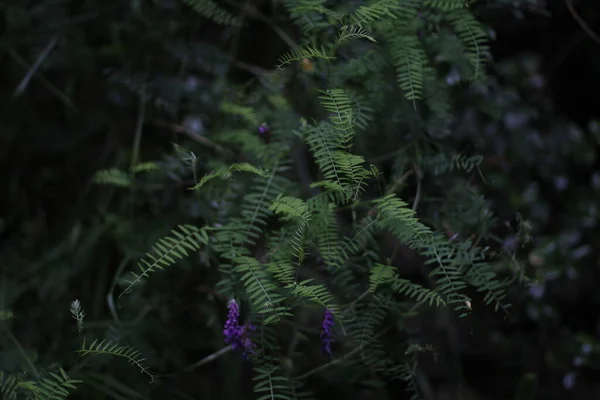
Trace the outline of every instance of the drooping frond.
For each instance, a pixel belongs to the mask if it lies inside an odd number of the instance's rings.
[[[351,101],[343,89],[331,89],[326,91],[321,91],[322,95],[319,98],[324,108],[332,114],[330,120],[334,128],[334,132],[338,135],[332,139],[337,147],[345,149],[351,147],[354,134],[353,126],[354,120]]]
[[[438,307],[446,304],[445,300],[434,290],[426,288],[420,285],[398,276],[396,268],[389,265],[375,264],[370,272],[370,290],[374,292],[381,285],[389,285],[394,292],[415,300],[419,303],[427,304],[431,306],[434,305]]]
[[[418,244],[425,246],[429,244],[432,234],[431,230],[420,222],[416,217],[416,213],[402,200],[392,194],[373,201],[376,206],[379,214],[378,225],[383,229],[388,230],[396,236],[401,242],[411,246]]]
[[[390,50],[394,65],[396,69],[398,85],[404,93],[406,99],[411,100],[416,109],[415,101],[421,98],[422,94],[424,78],[424,71],[426,59],[425,53],[416,35],[398,35],[390,41]]]
[[[310,300],[317,304],[329,309],[332,313],[336,314],[339,313],[339,307],[335,304],[331,294],[325,285],[310,284],[313,280],[306,280],[304,281],[290,285],[286,288],[291,289],[291,293],[296,296],[302,297]]]
[[[207,244],[209,239],[206,228],[200,228],[190,225],[181,225],[171,231],[172,236],[169,236],[159,239],[154,246],[151,252],[147,253],[145,258],[138,263],[139,272],[131,272],[132,278],[128,281],[128,285],[121,294],[119,298],[124,294],[130,292],[134,286],[157,270],[161,270],[174,264],[178,260],[188,256],[188,251],[198,251],[203,244]]]
[[[338,41],[337,39],[338,44],[342,43],[348,40],[352,40],[363,39],[370,41],[374,43],[378,43],[376,39],[368,32],[364,29],[359,26],[355,26],[343,25],[338,34]]]
[[[335,57],[328,55],[326,50],[323,47],[320,49],[310,45],[305,45],[295,49],[291,50],[280,57],[279,62],[276,69],[280,70],[285,69],[285,66],[295,61],[299,61],[303,59],[309,59],[313,58],[322,59],[330,61],[335,59]]]
[[[126,359],[130,364],[135,366],[144,374],[150,377],[151,381],[154,381],[155,377],[144,364],[146,359],[143,357],[139,351],[132,347],[108,340],[99,341],[98,339],[94,340],[91,344],[87,345],[84,338],[81,348],[76,351],[83,356],[92,355],[108,355]]]
[[[247,295],[254,306],[254,311],[260,314],[266,314],[265,324],[276,322],[284,316],[291,315],[283,303],[286,298],[283,295],[273,279],[268,269],[256,259],[252,257],[239,257],[234,260],[235,271],[240,275],[240,279],[244,286]]]
[[[340,241],[338,223],[334,209],[334,204],[330,203],[326,195],[319,195],[311,198],[308,202],[309,208],[313,217],[313,222],[309,228],[310,235],[316,248],[326,264],[334,265],[339,258]]]
[[[288,196],[280,195],[271,205],[269,209],[275,213],[281,216],[282,219],[301,218],[307,218],[308,207],[305,201],[299,198]]]
[[[234,172],[246,172],[254,174],[261,176],[263,176],[267,173],[261,169],[254,166],[248,163],[236,163],[205,175],[197,184],[189,190],[198,190],[211,181],[217,178],[228,180],[233,179]]]
[[[245,224],[245,235],[250,243],[255,243],[263,233],[263,229],[267,225],[267,221],[273,214],[269,207],[281,193],[285,193],[289,182],[279,174],[286,169],[286,164],[277,159],[272,161],[268,173],[262,176],[255,177],[252,181],[252,185],[247,194],[245,195],[241,213],[242,223]]]
[[[30,381],[22,382],[21,381],[20,386],[32,392],[36,400],[63,400],[67,399],[71,391],[76,389],[76,384],[84,382],[80,380],[71,379],[63,369],[60,367],[58,373],[53,373],[51,372],[40,380],[35,382]]]
[[[466,51],[466,55],[474,71],[473,75],[470,79],[475,80],[482,79],[485,75],[485,65],[489,53],[488,36],[482,28],[481,25],[469,11],[465,9],[457,9],[446,13],[445,17],[450,23],[455,33],[465,47]]]

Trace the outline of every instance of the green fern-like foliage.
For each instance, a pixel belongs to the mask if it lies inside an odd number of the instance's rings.
[[[163,238],[156,243],[152,251],[146,255],[146,258],[141,260],[138,266],[140,272],[131,272],[132,277],[128,280],[128,284],[121,295],[130,292],[134,285],[138,284],[145,278],[157,270],[160,270],[172,265],[179,259],[186,257],[190,251],[197,251],[202,244],[207,244],[209,240],[207,230],[188,225],[181,225],[177,229],[173,229],[170,236]]]
[[[291,50],[290,52],[286,53],[280,57],[278,66],[277,67],[278,70],[284,69],[286,65],[290,64],[295,61],[298,61],[304,59],[318,59],[331,60],[335,59],[335,57],[328,55],[324,48],[319,49],[313,46],[307,45]]]
[[[403,343],[389,350],[382,338],[391,330],[399,330],[404,318],[428,307],[444,308],[465,318],[474,306],[487,306],[504,310],[509,277],[502,276],[489,264],[489,253],[478,243],[488,233],[489,213],[457,212],[451,200],[443,198],[444,206],[429,214],[422,190],[426,183],[450,194],[440,181],[449,173],[469,175],[478,169],[483,157],[446,152],[442,139],[452,116],[451,91],[442,76],[448,62],[460,66],[461,79],[479,84],[484,82],[488,49],[485,31],[462,0],[372,0],[356,5],[318,0],[282,1],[303,40],[280,57],[275,73],[263,74],[258,81],[260,95],[226,100],[219,109],[225,116],[237,116],[220,139],[243,154],[239,162],[208,168],[190,189],[193,194],[214,204],[215,212],[195,224],[177,226],[167,237],[160,239],[138,265],[123,293],[133,292],[141,281],[201,250],[220,277],[214,288],[226,298],[235,298],[257,330],[249,334],[257,347],[252,357],[257,399],[293,399],[310,371],[292,375],[282,368],[282,354],[295,355],[278,339],[278,330],[309,312],[331,310],[336,322],[335,337],[351,350],[331,364],[346,371],[350,382],[401,379],[418,396],[416,353],[429,349],[424,343]],[[398,174],[397,182],[383,182],[379,170],[358,148],[371,149],[371,131],[392,132],[407,143],[393,159],[394,174]],[[80,349],[83,354],[102,353],[124,357],[148,374],[137,351],[105,340]],[[233,17],[211,1],[185,0],[204,16],[220,23],[234,23]],[[420,281],[402,273],[403,266],[394,257],[401,246],[419,258]],[[294,78],[306,85],[306,113],[281,94]],[[460,190],[474,204],[486,208],[476,189]],[[315,74],[295,76],[302,69],[286,68],[298,62],[309,63]],[[105,182],[127,183],[118,172],[100,174]],[[470,216],[451,236],[445,226],[454,221]],[[406,196],[405,185],[408,176],[415,180],[416,194]],[[268,133],[261,138],[256,133],[258,121],[268,121]],[[392,238],[396,248],[390,253],[383,248],[382,238]],[[296,149],[306,149],[310,161],[298,162]],[[455,178],[467,189],[467,179]],[[458,50],[447,53],[448,43]]]
[[[132,365],[136,366],[140,371],[142,373],[146,375],[154,382],[155,377],[144,364],[145,359],[137,349],[108,340],[96,340],[87,345],[84,339],[80,349],[76,351],[83,356],[92,355],[99,355],[112,356],[122,358]]]
[[[18,381],[17,377],[8,374],[3,371],[0,371],[0,392],[2,399],[11,400],[17,400],[17,391],[19,388]]]
[[[50,400],[61,400],[66,399],[69,395],[70,391],[76,389],[75,385],[82,382],[81,380],[75,380],[70,378],[64,370],[60,368],[58,373],[49,373],[48,376],[36,383],[34,392],[37,400],[45,399]]]
[[[23,375],[9,375],[0,370],[0,394],[2,399],[11,400],[21,399],[42,400],[65,400],[72,392],[76,390],[76,385],[83,381],[70,378],[63,368],[58,368],[57,372],[49,372],[43,376],[36,380],[25,379]]]

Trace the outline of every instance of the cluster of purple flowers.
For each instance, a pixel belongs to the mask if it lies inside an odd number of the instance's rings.
[[[227,320],[223,331],[225,338],[225,342],[232,345],[232,350],[243,349],[243,358],[247,359],[249,355],[254,354],[256,346],[252,341],[250,337],[250,332],[256,329],[250,322],[242,326],[239,325],[239,307],[236,301],[232,299],[229,303],[229,311]],[[327,354],[331,356],[332,352],[331,345],[333,338],[332,330],[334,325],[334,316],[330,309],[325,309],[324,317],[322,327],[321,339],[323,346],[323,351]]]
[[[323,351],[329,355],[333,354],[332,353],[331,348],[331,344],[333,340],[332,333],[332,329],[334,325],[334,315],[330,310],[326,308],[325,311],[322,326],[321,340],[323,345]]]
[[[250,337],[250,332],[255,330],[255,328],[252,324],[247,323],[242,326],[239,325],[239,307],[236,301],[232,299],[229,304],[229,311],[227,320],[224,329],[225,342],[232,345],[232,350],[243,349],[243,356],[245,360],[249,355],[253,354],[256,346],[252,341]]]

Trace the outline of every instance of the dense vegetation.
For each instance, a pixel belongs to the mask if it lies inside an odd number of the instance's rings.
[[[600,124],[586,85],[562,83],[568,71],[596,84],[600,79],[600,58],[592,23],[600,18],[591,3],[567,1],[559,7],[538,1],[392,0],[349,1],[317,0],[21,1],[1,5],[3,35],[0,47],[2,109],[0,139],[2,175],[0,330],[0,397],[8,399],[196,399],[318,399],[333,395],[353,399],[558,399],[568,392],[585,399],[600,395],[597,385],[600,321],[592,312],[600,301],[595,289],[599,256]],[[535,29],[559,27],[571,40],[553,37],[561,52],[540,47],[526,25]],[[574,105],[573,85],[585,101]]]

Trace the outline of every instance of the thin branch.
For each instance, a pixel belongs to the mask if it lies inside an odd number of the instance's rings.
[[[575,20],[580,26],[583,31],[593,40],[598,44],[600,44],[600,36],[593,31],[576,11],[573,5],[572,0],[565,0],[568,9],[572,16]]]
[[[413,168],[416,174],[417,180],[417,189],[414,203],[413,204],[412,210],[415,211],[417,210],[421,198],[422,190],[422,175],[421,171],[417,165],[415,163],[414,168]]]
[[[228,352],[232,350],[232,346],[229,345],[203,358],[197,362],[177,372],[172,373],[168,374],[158,375],[161,377],[170,377],[179,375],[190,371],[215,360]]]
[[[16,97],[23,93],[26,89],[31,79],[38,70],[45,59],[47,59],[52,50],[57,43],[58,37],[56,36],[50,40],[42,51],[38,56],[34,64],[30,67],[28,71],[14,91],[12,96]]]
[[[74,111],[77,111],[77,108],[71,99],[64,93],[56,87],[47,79],[39,73],[34,75],[31,77],[38,79],[43,85],[69,108]],[[8,49],[8,53],[14,61],[22,67],[31,71],[31,67],[26,60],[19,55],[13,48]],[[15,97],[13,94],[13,98]]]
[[[218,153],[226,155],[230,157],[234,157],[234,153],[230,151],[215,143],[209,139],[180,124],[164,122],[165,121],[153,121],[152,123],[157,126],[159,126],[171,129],[173,132],[183,134],[187,136],[191,139],[205,146],[210,148]]]
[[[135,130],[131,161],[131,168],[132,170],[139,161],[139,153],[141,142],[141,138],[143,129],[143,125],[145,120],[146,105],[146,101],[144,88],[142,88],[139,94],[139,103],[138,116],[136,125]]]

